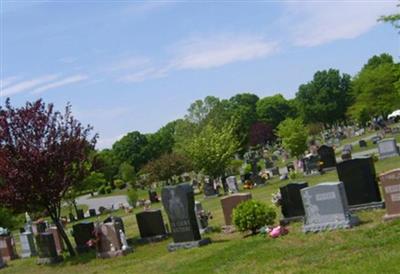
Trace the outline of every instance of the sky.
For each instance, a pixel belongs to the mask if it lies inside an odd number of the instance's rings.
[[[354,76],[374,54],[390,53],[398,63],[400,54],[400,35],[391,25],[377,22],[379,16],[399,12],[398,1],[322,1],[196,1],[113,1],[77,0],[59,1],[0,0],[1,29],[0,72],[0,94],[1,106],[9,96],[13,105],[20,106],[40,98],[62,110],[67,103],[71,103],[74,116],[83,123],[92,125],[100,137],[97,145],[99,149],[111,147],[113,143],[128,132],[137,130],[143,133],[153,133],[170,121],[183,117],[192,102],[210,95],[226,99],[240,92],[250,92],[262,97],[281,93],[287,98],[293,98],[301,84],[311,81],[314,73],[319,70],[334,68]]]

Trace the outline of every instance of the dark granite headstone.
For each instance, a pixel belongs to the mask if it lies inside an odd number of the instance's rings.
[[[73,225],[73,236],[75,240],[76,245],[76,249],[78,253],[88,252],[90,249],[88,245],[88,241],[93,238],[94,238],[94,226],[93,222],[84,222]]]
[[[295,167],[293,163],[290,163],[286,165],[287,171],[289,174],[291,171],[295,171]]]
[[[202,246],[202,245],[210,243],[210,239],[202,239],[200,234],[195,212],[195,205],[194,194],[192,186],[188,184],[182,184],[174,186],[167,186],[162,189],[162,199],[163,205],[168,215],[174,243],[171,243],[168,247],[168,251],[173,251],[179,248],[186,248]]]
[[[77,219],[80,220],[84,219],[84,213],[83,209],[77,209],[77,213],[76,211],[77,215]]]
[[[205,198],[206,197],[214,197],[218,196],[218,192],[216,188],[215,190],[214,183],[213,184],[212,180],[206,179],[204,183],[203,189]]]
[[[49,232],[53,234],[54,239],[56,247],[56,249],[59,255],[64,251],[64,245],[63,240],[59,231],[57,227],[56,226],[52,226],[48,228],[47,232]]]
[[[46,233],[40,233],[40,234],[36,236],[36,241],[38,249],[38,257],[39,257],[37,261],[38,264],[49,264],[56,263],[62,261],[62,257],[58,255],[56,248],[56,245],[54,239],[53,234],[49,232],[44,232]]]
[[[343,150],[341,154],[341,158],[343,161],[352,159],[351,151],[347,150]]]
[[[370,208],[382,208],[383,204],[380,193],[376,178],[374,163],[372,157],[365,157],[361,158],[357,158],[341,162],[336,166],[339,180],[343,182],[346,192],[348,203],[351,210]]]
[[[367,147],[367,142],[364,140],[359,140],[359,144],[360,148],[365,147]]]
[[[325,145],[322,145],[318,150],[318,154],[320,158],[321,164],[321,168],[324,169],[334,167],[336,166],[336,158],[335,153],[333,147]]]
[[[96,217],[97,216],[96,211],[95,209],[89,209],[89,213],[90,217]]]
[[[141,238],[146,239],[150,242],[153,241],[161,240],[165,238],[167,234],[161,211],[160,208],[156,210],[147,210],[136,214],[136,218]]]
[[[320,160],[318,155],[310,155],[307,157],[303,158],[304,168],[304,173],[307,174],[311,174],[319,171],[320,167],[319,162],[320,164]]]
[[[149,196],[149,201],[150,199],[151,203],[155,203],[159,202],[159,199],[156,191],[149,190],[148,192]]]
[[[37,235],[46,231],[47,230],[47,226],[46,222],[42,221],[38,221],[40,222],[33,222],[32,226],[32,230],[35,236],[36,235]]]
[[[284,186],[280,187],[281,199],[281,207],[282,215],[284,216],[284,220],[290,221],[291,220],[297,220],[303,218],[305,214],[300,190],[309,186],[307,182],[300,182],[298,183],[290,183]]]

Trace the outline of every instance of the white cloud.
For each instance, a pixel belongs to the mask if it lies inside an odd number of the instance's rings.
[[[342,39],[350,39],[355,38],[367,32],[377,24],[377,19],[382,15],[394,12],[397,12],[396,7],[396,1],[378,1],[374,2],[362,1],[329,1],[325,2],[317,1],[309,2],[295,3],[291,2],[286,4],[288,8],[286,18],[287,27],[292,36],[293,43],[298,46],[312,47]]]
[[[228,35],[217,35],[209,37],[205,37],[189,39],[178,44],[174,50],[177,54],[172,63],[176,69],[204,69],[217,67],[240,61],[246,61],[265,57],[274,53],[278,50],[278,43],[269,41],[260,36],[238,35]]]
[[[119,61],[112,64],[108,67],[105,69],[110,72],[125,70],[140,69],[141,69],[151,64],[151,62],[149,58],[142,56],[132,56],[134,57],[129,57],[124,59],[124,60]]]
[[[80,74],[78,75],[76,75],[65,78],[39,87],[34,90],[33,90],[32,94],[38,94],[51,89],[57,88],[68,85],[83,81],[89,78],[88,77],[88,76]]]
[[[3,79],[0,80],[0,84],[2,89],[3,89],[11,85],[12,84],[14,84],[19,78],[16,76],[10,76],[12,77],[7,77]]]
[[[130,83],[141,82],[150,79],[154,79],[164,77],[168,74],[169,69],[167,68],[160,68],[151,67],[140,70],[127,74],[123,76],[118,79],[119,82],[126,82]]]
[[[29,90],[30,90],[40,85],[46,84],[47,83],[58,78],[58,75],[57,75],[51,74],[53,75],[45,75],[37,78],[16,83],[6,88],[1,90],[0,94],[2,95],[0,96],[9,96]]]

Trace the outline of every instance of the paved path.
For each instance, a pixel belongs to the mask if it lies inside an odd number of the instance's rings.
[[[125,205],[128,205],[127,198],[127,196],[123,195],[95,198],[91,198],[90,194],[79,197],[77,200],[77,204],[84,204],[88,206],[89,208],[93,208],[97,210],[101,206],[108,208],[110,208],[114,204],[114,208],[118,208],[119,204],[122,203]]]

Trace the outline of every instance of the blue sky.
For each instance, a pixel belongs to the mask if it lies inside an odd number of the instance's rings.
[[[174,1],[15,1],[1,0],[1,102],[11,96],[12,103],[18,105],[40,98],[53,103],[60,109],[68,102],[72,103],[74,116],[85,123],[90,123],[100,135],[98,148],[110,147],[114,141],[130,131],[138,130],[144,133],[154,132],[169,121],[183,117],[191,102],[209,95],[226,98],[240,92],[251,92],[263,97],[280,92],[290,99],[294,96],[300,84],[310,81],[317,70],[332,68],[354,75],[372,55],[386,52],[393,55],[397,61],[400,55],[400,36],[391,25],[376,22],[380,15],[398,12],[397,1]]]

